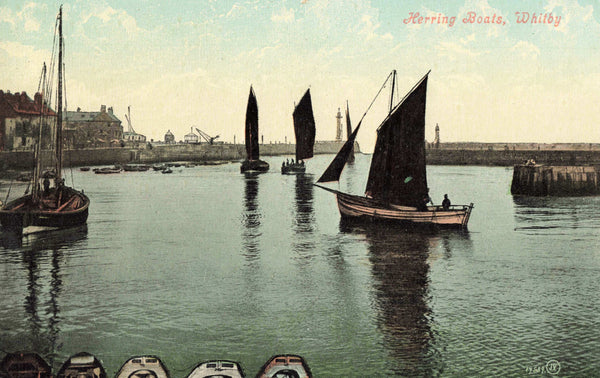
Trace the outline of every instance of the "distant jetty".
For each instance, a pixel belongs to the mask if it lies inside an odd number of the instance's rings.
[[[427,164],[434,165],[472,165],[495,166],[512,166],[524,163],[531,159],[535,160],[538,164],[564,166],[576,166],[600,164],[600,144],[592,143],[555,143],[551,144],[539,143],[486,143],[466,142],[464,143],[442,143],[437,146],[430,144],[427,149]]]
[[[573,166],[600,165],[600,144],[588,144],[584,143],[572,144],[559,143],[555,144],[525,143],[488,143],[466,142],[464,143],[452,143],[428,144],[426,151],[427,165],[465,165],[504,166],[511,167],[533,159],[539,164],[561,166]],[[208,162],[215,161],[238,161],[244,158],[244,145],[225,143],[211,145],[207,143],[197,144],[178,143],[174,144],[151,143],[136,147],[121,147],[65,150],[64,166],[69,167],[133,163],[150,163],[174,161]],[[33,163],[33,155],[31,151],[0,152],[0,172],[7,169],[29,170]],[[261,155],[268,156],[293,155],[295,151],[295,144],[287,143],[269,143],[260,145]],[[344,141],[316,141],[314,149],[316,154],[337,154]],[[360,153],[358,142],[355,146],[355,152]]]
[[[139,147],[120,147],[66,150],[63,161],[64,167],[70,167],[138,163],[148,164],[153,163],[178,161],[203,162],[226,161],[237,161],[245,158],[245,146],[241,144],[218,143],[219,144],[198,143],[158,144],[143,144]],[[10,170],[30,170],[33,166],[33,151],[12,151],[10,152],[0,152],[0,172]],[[281,143],[260,144],[261,155],[268,156],[295,155],[295,144]],[[316,141],[314,148],[314,154],[336,154],[342,146],[345,141]],[[360,153],[359,144],[355,143],[355,152]]]

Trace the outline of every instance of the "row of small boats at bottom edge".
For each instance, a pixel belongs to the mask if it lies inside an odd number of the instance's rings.
[[[51,367],[42,357],[35,353],[17,353],[8,353],[0,364],[0,378],[106,378],[107,375],[100,361],[93,355],[86,352],[77,353],[66,360],[56,375],[52,374]],[[304,358],[298,355],[288,354],[274,355],[264,364],[256,375],[257,378],[275,377],[280,378],[311,378],[312,374]],[[171,376],[168,369],[158,357],[149,355],[132,357],[124,363],[116,374],[114,378],[167,378]],[[186,377],[190,378],[219,377],[241,378],[246,376],[238,362],[226,360],[212,360],[197,364]]]

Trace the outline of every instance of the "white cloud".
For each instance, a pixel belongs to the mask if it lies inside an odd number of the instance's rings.
[[[123,10],[118,10],[108,6],[100,8],[91,9],[86,13],[82,13],[82,24],[86,24],[95,18],[99,19],[104,24],[108,24],[112,22],[118,23],[126,32],[130,38],[144,31],[138,27],[136,19]]]
[[[40,27],[40,22],[35,18],[33,14],[39,6],[34,3],[26,3],[21,10],[15,13],[11,9],[4,7],[0,7],[0,23],[8,23],[15,27],[22,24],[24,29],[28,32],[32,32],[39,31]]]
[[[470,49],[463,44],[451,41],[440,41],[435,47],[438,52],[439,56],[445,57],[453,61],[461,59],[465,57],[474,57],[482,55],[485,51],[477,51]]]
[[[512,54],[519,56],[520,58],[537,59],[540,54],[540,49],[536,46],[530,42],[524,41],[519,41],[510,49]]]
[[[15,24],[15,17],[12,12],[11,9],[4,7],[0,7],[0,23],[8,23],[12,25],[13,27]]]
[[[271,19],[274,22],[286,23],[290,23],[294,21],[295,19],[295,13],[293,9],[287,9],[284,7],[279,10],[279,12],[275,13],[272,14]]]
[[[364,14],[360,20],[359,29],[359,33],[364,36],[367,41],[375,39],[393,40],[392,34],[388,33],[381,35],[376,32],[380,27],[380,23],[375,21],[372,15]]]
[[[238,4],[234,4],[225,17],[229,18],[231,17],[235,17],[241,15],[244,11],[245,9],[241,6]]]

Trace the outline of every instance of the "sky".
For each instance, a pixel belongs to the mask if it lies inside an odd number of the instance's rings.
[[[571,142],[600,143],[600,51],[600,4],[595,0],[533,0],[525,2],[482,0],[414,1],[362,0],[251,0],[247,1],[201,0],[154,1],[142,0],[63,0],[67,102],[69,110],[98,111],[102,104],[112,108],[127,129],[125,115],[129,105],[134,131],[160,141],[169,129],[179,141],[194,127],[227,142],[242,142],[246,106],[250,85],[255,89],[259,108],[259,128],[265,142],[294,141],[292,111],[306,89],[310,87],[317,130],[316,140],[335,139],[337,111],[348,103],[352,121],[356,126],[392,69],[398,71],[396,99],[403,97],[429,70],[425,139],[433,141],[435,125],[439,123],[441,142]],[[0,0],[0,90],[33,94],[37,90],[42,64],[50,60],[56,16],[61,3],[54,0],[32,1]],[[389,84],[366,115],[358,140],[364,150],[373,149],[375,131],[389,107]]]

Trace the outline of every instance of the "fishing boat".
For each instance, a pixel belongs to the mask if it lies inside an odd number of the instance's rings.
[[[0,377],[15,378],[51,378],[52,376],[50,365],[38,354],[30,352],[19,352],[15,353],[7,353],[0,363]]]
[[[96,174],[117,174],[121,173],[122,169],[118,167],[105,167],[101,168],[94,168],[93,171]]]
[[[42,140],[44,120],[49,118],[50,109],[45,105],[44,98],[50,98],[50,92],[45,97],[43,93],[51,90],[43,79],[42,100],[40,110],[39,136],[36,141],[36,148],[34,154],[35,165],[31,184],[32,192],[5,204],[0,210],[0,222],[4,228],[14,232],[24,234],[41,230],[56,229],[78,226],[84,224],[87,220],[90,200],[83,192],[67,186],[62,176],[63,152],[63,138],[62,134],[63,122],[63,89],[64,83],[63,62],[62,6],[57,17],[58,29],[58,64],[58,84],[56,101],[56,123],[54,139],[55,143],[53,150],[55,175],[51,178],[41,178],[44,165],[52,162],[42,162],[41,156]],[[44,190],[40,189],[43,180]],[[47,76],[43,70],[43,77]]]
[[[169,174],[173,173],[173,171],[170,167],[166,167],[166,168],[162,170],[162,174]]]
[[[282,378],[311,378],[312,374],[307,363],[302,356],[286,354],[284,355],[277,355],[270,358],[261,368],[255,378],[269,378],[273,377]]]
[[[56,378],[106,378],[107,375],[102,364],[96,357],[89,353],[85,352],[80,352],[68,358],[57,373]]]
[[[259,146],[258,123],[258,109],[256,97],[251,85],[247,105],[245,127],[245,136],[246,158],[242,163],[240,169],[242,173],[249,171],[264,172],[269,171],[269,163],[259,159]]]
[[[120,368],[115,377],[118,378],[170,378],[170,373],[166,367],[158,357],[154,356],[135,356],[126,361]]]
[[[217,377],[240,378],[246,377],[243,371],[237,362],[225,360],[213,360],[200,363],[187,375],[187,378],[194,378]]]
[[[377,139],[371,163],[365,196],[349,194],[316,184],[319,187],[335,194],[342,218],[363,219],[374,221],[390,221],[416,225],[441,226],[466,228],[474,204],[456,205],[445,208],[438,206],[427,206],[428,192],[426,173],[425,148],[425,115],[428,72],[398,104],[393,107],[393,94],[397,71],[393,71],[388,77],[384,85],[392,78],[392,91],[389,113],[377,130]],[[321,183],[338,181],[349,155],[362,122],[362,118],[357,126],[329,166],[317,182]]]
[[[150,167],[149,165],[141,164],[124,164],[123,166],[123,170],[127,172],[139,172],[148,171]]]
[[[313,113],[310,89],[307,90],[294,110],[293,115],[294,130],[296,140],[295,161],[283,163],[281,169],[282,174],[304,173],[306,169],[304,160],[313,157],[313,153],[315,138],[315,122]]]

